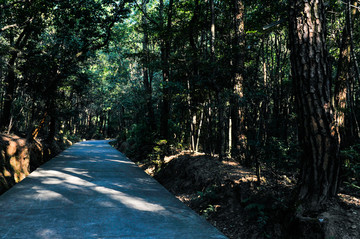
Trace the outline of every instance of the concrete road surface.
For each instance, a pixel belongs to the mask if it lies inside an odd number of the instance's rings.
[[[158,183],[120,153],[111,147],[107,141],[87,141],[76,144],[39,168],[24,180],[0,196],[0,238],[7,238],[11,239],[22,238],[30,239],[35,238],[51,239],[62,238],[160,238],[168,239],[175,238],[226,238],[225,236],[177,199]]]

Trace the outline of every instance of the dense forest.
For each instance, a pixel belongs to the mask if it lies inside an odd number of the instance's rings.
[[[70,140],[116,138],[126,149],[128,156],[136,161],[151,160],[161,165],[165,156],[183,150],[204,153],[220,161],[230,158],[255,172],[259,185],[264,172],[295,175],[298,180],[290,200],[299,214],[307,216],[324,209],[341,188],[360,197],[360,71],[359,65],[360,51],[359,0],[280,0],[276,1],[264,0],[122,0],[118,1],[106,0],[2,0],[0,4],[0,131],[4,134],[14,134],[29,140],[38,139],[48,142],[61,139]]]

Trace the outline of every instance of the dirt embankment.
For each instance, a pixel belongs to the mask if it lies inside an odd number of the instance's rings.
[[[49,145],[37,140],[33,140],[29,141],[25,139],[15,135],[10,135],[0,134],[0,194],[1,194],[17,183],[24,179],[27,176],[34,170],[42,164],[57,154],[62,151],[56,142]]]
[[[288,193],[295,185],[293,179],[283,175],[276,177],[270,182],[267,177],[261,177],[260,185],[255,174],[252,170],[243,167],[237,162],[231,159],[219,161],[217,157],[212,157],[201,153],[194,154],[186,151],[170,157],[165,157],[165,161],[159,170],[155,171],[157,167],[150,162],[139,165],[147,172],[154,177],[180,200],[204,217],[226,235],[230,238],[276,238],[280,237],[283,229],[283,216],[287,209],[283,201],[285,197],[284,194]]]
[[[1,152],[0,159],[0,193],[9,188],[16,183],[20,181],[26,177],[30,172],[30,164],[29,149],[26,144],[26,140],[16,136],[4,135],[0,135],[0,148]]]
[[[283,175],[272,172],[264,172],[259,184],[254,172],[241,166],[238,162],[230,159],[220,162],[217,157],[212,157],[202,154],[192,154],[188,152],[183,152],[169,157],[165,157],[165,162],[157,166],[154,161],[144,162],[140,165],[147,173],[153,176],[180,200],[204,217],[231,239],[240,238],[244,239],[251,238],[360,238],[360,198],[346,194],[340,194],[327,209],[309,218],[294,218],[294,210],[289,207],[296,183],[294,175]]]

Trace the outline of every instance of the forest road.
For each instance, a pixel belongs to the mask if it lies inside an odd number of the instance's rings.
[[[146,174],[135,164],[109,145],[107,141],[85,141],[74,145],[36,170],[25,179],[0,196],[0,238],[44,238],[77,238],[162,238],[167,239],[174,238],[226,238],[224,235],[185,205],[178,200],[155,180]]]

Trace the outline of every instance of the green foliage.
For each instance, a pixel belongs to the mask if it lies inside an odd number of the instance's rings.
[[[147,159],[147,157],[152,151],[153,146],[155,139],[154,135],[153,134],[149,129],[146,124],[133,124],[129,130],[127,138],[128,138],[128,141],[131,145],[132,146],[127,153],[128,156],[138,161]]]
[[[352,188],[356,190],[360,190],[360,144],[355,144],[341,151],[341,158],[344,162],[343,167],[343,171],[342,176],[344,180],[347,187]]]
[[[207,187],[202,191],[197,192],[199,200],[202,200],[213,201],[219,198],[219,193],[218,195],[219,187],[216,185],[212,185]]]
[[[208,219],[210,215],[216,211],[216,207],[213,205],[207,205],[209,206],[205,209],[200,211],[201,215],[207,219]]]
[[[244,209],[249,212],[251,217],[255,218],[260,228],[264,228],[266,225],[269,218],[270,217],[266,215],[265,210],[265,205],[260,203],[251,203],[246,206],[245,207]]]
[[[151,154],[149,155],[151,159],[158,160],[163,160],[164,157],[167,152],[168,147],[167,142],[167,140],[159,140],[155,142],[155,146],[154,146]]]
[[[216,202],[220,199],[221,195],[221,188],[216,185],[212,185],[207,187],[202,191],[198,191],[197,194],[198,196],[196,201],[200,204],[203,209],[200,210],[201,215],[205,217],[205,218],[209,218],[215,211],[216,213],[216,208],[214,204]]]
[[[270,137],[266,142],[266,144],[263,149],[264,151],[263,157],[264,157],[263,161],[270,167],[276,170],[281,170],[286,171],[296,168],[300,151],[299,147],[296,142],[292,141],[288,142],[276,137]]]

